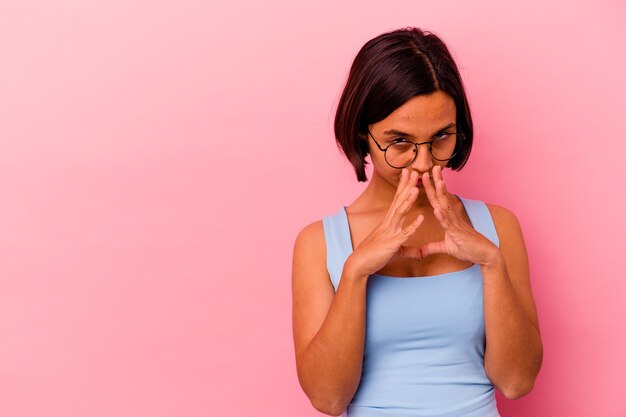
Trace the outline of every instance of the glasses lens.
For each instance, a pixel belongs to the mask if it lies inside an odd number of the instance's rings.
[[[449,160],[455,155],[456,141],[456,134],[444,133],[439,137],[433,140],[431,146],[431,153],[434,159],[441,161]]]
[[[416,149],[414,144],[410,142],[396,142],[389,146],[386,151],[386,159],[389,164],[393,167],[398,168],[403,168],[411,164],[414,159]]]

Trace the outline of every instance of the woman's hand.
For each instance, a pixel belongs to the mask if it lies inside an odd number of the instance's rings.
[[[477,231],[453,210],[449,194],[445,186],[441,172],[441,166],[437,165],[433,168],[434,186],[427,172],[423,175],[422,180],[427,196],[436,216],[444,230],[444,240],[437,242],[430,242],[421,247],[421,252],[423,257],[436,253],[446,253],[459,259],[472,262],[481,266],[489,265],[498,255],[500,249],[488,239]]]
[[[349,257],[347,261],[352,269],[360,276],[365,276],[373,274],[384,267],[390,260],[402,257],[410,257],[418,259],[422,257],[419,248],[402,246],[406,241],[417,229],[423,223],[424,215],[419,215],[414,222],[403,229],[404,219],[411,206],[416,200],[420,190],[416,187],[418,176],[415,171],[409,178],[407,169],[402,169],[401,178],[393,201],[384,219],[359,245]]]

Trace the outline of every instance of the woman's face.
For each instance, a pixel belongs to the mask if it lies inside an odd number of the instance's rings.
[[[456,121],[456,108],[453,100],[446,92],[437,91],[428,95],[421,95],[411,98],[382,121],[369,125],[370,132],[383,149],[398,138],[404,138],[417,143],[430,141],[442,132],[457,132]],[[385,160],[384,152],[379,149],[372,137],[368,135],[368,141],[372,163],[375,173],[396,186],[399,182],[401,170],[390,166]],[[433,159],[429,151],[428,144],[418,145],[418,153],[412,164],[407,167],[408,172],[417,171],[421,178],[426,171],[432,176],[432,168],[436,165],[446,166],[448,161],[440,161]],[[421,182],[417,185],[422,188]]]

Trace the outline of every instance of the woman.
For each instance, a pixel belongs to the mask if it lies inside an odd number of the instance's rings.
[[[374,173],[365,191],[350,205],[305,227],[295,239],[293,263],[293,326],[298,378],[303,389],[317,411],[336,416],[346,412],[349,417],[416,416],[440,416],[487,417],[498,416],[494,386],[511,400],[529,393],[542,364],[542,346],[523,237],[516,216],[505,208],[451,194],[444,183],[443,168],[461,169],[469,157],[473,138],[472,119],[458,69],[445,44],[435,35],[413,27],[382,34],[366,43],[355,58],[337,110],[335,125],[336,141],[353,166],[359,181],[367,181],[364,156],[370,155]]]

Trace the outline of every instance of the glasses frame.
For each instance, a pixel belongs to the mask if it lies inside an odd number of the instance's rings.
[[[404,142],[412,143],[415,147],[414,157],[409,163],[402,167],[398,167],[391,165],[387,159],[387,155],[386,153],[387,149],[396,143],[400,142],[393,142],[383,149],[367,128],[367,130],[369,135],[374,141],[379,149],[384,153],[384,157],[387,164],[393,168],[402,169],[411,165],[415,160],[417,156],[418,152],[418,145],[429,144],[429,152],[432,158],[436,160],[441,162],[448,161],[454,157],[458,152],[460,148],[458,145],[460,142],[455,143],[455,148],[452,154],[449,158],[445,159],[441,159],[435,158],[432,152],[432,144],[434,140],[427,141],[423,142],[414,142],[404,138]],[[441,133],[446,133],[450,135],[456,135],[456,139],[459,141],[464,141],[464,134],[459,132],[438,132]]]

